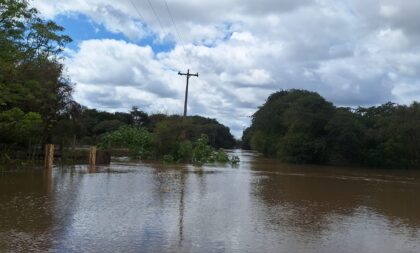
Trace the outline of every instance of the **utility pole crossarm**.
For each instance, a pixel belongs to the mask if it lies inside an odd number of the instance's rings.
[[[198,73],[194,74],[187,73],[183,73],[179,71],[178,74],[179,75],[186,76],[190,76],[188,77],[192,76],[199,77],[199,74]]]
[[[198,73],[194,74],[191,74],[189,68],[187,72],[188,73],[183,73],[180,71],[179,70],[178,75],[184,76],[188,77],[186,79],[186,90],[185,94],[184,109],[184,118],[186,117],[187,113],[187,108],[188,96],[189,80],[191,76],[197,77],[199,76]]]

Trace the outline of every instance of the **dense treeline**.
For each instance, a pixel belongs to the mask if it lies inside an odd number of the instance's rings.
[[[69,78],[65,76],[61,59],[61,54],[66,44],[70,42],[71,38],[62,34],[64,28],[51,21],[46,21],[40,18],[36,9],[31,8],[26,0],[0,0],[0,156],[0,160],[11,159],[18,154],[35,155],[47,143],[61,144],[61,147],[85,144],[98,144],[104,135],[125,127],[141,128],[153,135],[154,143],[162,143],[157,152],[170,152],[168,143],[180,140],[197,141],[204,133],[207,137],[209,144],[215,148],[230,148],[235,145],[235,141],[228,128],[224,126],[215,120],[196,116],[181,120],[180,116],[169,116],[161,114],[149,115],[135,107],[128,113],[121,112],[111,113],[89,109],[73,101],[72,96],[73,86]]]
[[[221,124],[217,120],[198,116],[190,116],[183,120],[181,116],[175,115],[155,114],[149,115],[134,106],[129,113],[117,112],[113,113],[86,108],[72,101],[71,106],[61,114],[56,126],[54,128],[53,143],[63,143],[64,145],[81,144],[96,144],[101,140],[101,136],[107,133],[115,131],[124,126],[131,126],[145,129],[152,133],[156,133],[156,138],[162,138],[168,144],[172,138],[174,138],[182,133],[187,133],[188,140],[194,140],[199,138],[203,134],[208,136],[210,145],[216,148],[232,148],[236,142],[231,133],[229,128]]]
[[[360,107],[356,109],[336,107],[316,93],[302,90],[289,90],[277,92],[269,96],[267,100],[252,117],[252,125],[244,131],[242,139],[243,147],[256,150],[267,156],[278,158],[285,162],[298,163],[337,164],[347,164],[395,168],[420,168],[420,104],[416,102],[408,106],[391,103],[365,108]]]

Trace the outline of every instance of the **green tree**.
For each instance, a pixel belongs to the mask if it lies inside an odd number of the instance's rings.
[[[128,126],[123,126],[118,130],[104,135],[101,140],[100,146],[102,149],[123,148],[128,148],[130,153],[130,157],[137,159],[143,159],[148,158],[152,155],[153,140],[153,136],[144,128],[140,128]]]
[[[300,90],[290,90],[277,92],[269,96],[266,102],[253,116],[252,123],[250,131],[253,133],[250,139],[251,147],[268,156],[276,157],[286,162],[303,163],[323,163],[328,159],[326,133],[325,127],[329,121],[334,111],[334,106],[316,93]]]
[[[28,148],[30,152],[32,149],[32,145],[38,142],[40,137],[41,127],[42,122],[41,117],[38,113],[31,112],[25,113],[18,108],[14,108],[6,111],[0,112],[0,134],[1,144],[5,145],[7,144],[9,148],[14,147],[23,147]],[[7,148],[8,147],[2,147],[2,149]]]
[[[35,111],[41,115],[43,122],[43,142],[50,140],[52,136],[52,128],[56,123],[60,112],[71,99],[71,93],[72,89],[70,81],[63,74],[63,67],[59,60],[65,44],[71,41],[69,37],[60,33],[65,29],[50,21],[46,21],[40,18],[36,9],[30,7],[27,1],[21,0],[1,0],[0,5],[0,45],[2,49],[0,55],[0,111],[8,110],[16,107],[25,112]]]
[[[348,108],[338,108],[326,126],[328,146],[329,146],[329,161],[336,163],[348,163],[346,164],[356,163],[361,164],[363,159],[367,138],[367,127],[363,125],[359,115],[354,113]]]

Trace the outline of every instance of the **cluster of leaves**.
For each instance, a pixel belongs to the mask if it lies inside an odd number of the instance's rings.
[[[69,80],[63,74],[63,66],[60,62],[60,54],[63,50],[66,43],[71,41],[70,37],[60,34],[64,29],[51,21],[46,21],[40,18],[36,9],[30,7],[26,0],[0,0],[0,7],[0,120],[2,147],[3,152],[12,146],[29,149],[51,140],[52,130],[56,123],[59,116],[71,99],[72,88]]]
[[[194,142],[186,141],[179,143],[178,148],[175,155],[167,154],[163,156],[163,160],[167,163],[180,162],[186,162],[200,165],[206,163],[212,163],[216,162],[221,163],[227,163],[231,161],[228,155],[224,150],[220,149],[216,149],[209,145],[209,139],[207,135],[203,134]],[[236,157],[234,162],[239,162]]]
[[[40,141],[42,120],[40,115],[33,112],[25,113],[18,108],[13,108],[13,109],[1,112],[0,113],[0,140],[1,138],[0,148],[2,151],[0,155],[0,163],[10,163],[11,161],[9,153],[14,153],[16,146],[21,147],[26,147],[28,148],[26,157],[33,157],[32,146]]]
[[[102,149],[126,148],[129,150],[130,156],[135,159],[162,159],[165,163],[182,162],[187,163],[202,164],[210,162],[217,162],[226,163],[230,161],[229,156],[221,149],[216,149],[208,144],[209,140],[206,134],[202,134],[196,141],[190,141],[185,139],[185,133],[183,132],[178,136],[172,132],[173,139],[168,139],[168,141],[163,144],[165,148],[163,148],[161,142],[166,136],[162,129],[164,127],[161,125],[158,132],[151,133],[144,127],[124,126],[113,132],[104,134],[101,138],[100,147]]]
[[[124,126],[119,129],[113,132],[105,134],[102,138],[99,147],[103,149],[120,148],[128,148],[131,157],[136,159],[140,159],[149,158],[152,153],[152,145],[153,139],[152,134],[148,132],[145,128],[141,128],[126,126]]]
[[[227,162],[229,158],[222,152],[220,155],[217,150],[216,152],[211,146],[208,145],[208,138],[206,135],[202,135],[196,142],[192,153],[192,162],[196,164],[202,164],[208,162],[212,162],[217,161],[216,158],[221,158]]]
[[[298,163],[341,164],[353,164],[380,167],[407,168],[415,168],[420,167],[420,106],[417,102],[409,106],[405,106],[389,103],[376,107],[352,109],[348,108],[338,108],[316,93],[302,90],[279,91],[269,96],[266,102],[253,116],[251,127],[244,131],[242,142],[244,148],[251,148],[271,157],[276,157],[286,162]]]
[[[225,136],[234,140],[228,129],[226,134],[214,133],[212,142],[207,133],[203,128],[211,129],[212,128],[208,125],[196,123],[200,120],[203,122],[210,122],[214,125],[214,120],[209,120],[196,116],[184,119],[177,116],[170,116],[159,121],[152,130],[154,134],[155,141],[155,145],[154,149],[156,158],[160,159],[162,155],[166,155],[166,160],[173,158],[174,161],[181,162],[195,163],[200,164],[208,162],[228,162],[229,160],[227,155],[218,144],[221,144],[216,140],[219,138]],[[227,143],[227,148],[233,147],[234,142]],[[216,125],[218,126],[212,129],[219,129],[220,124]]]
[[[216,148],[231,148],[235,146],[236,141],[227,127],[214,120],[198,116],[187,117],[187,119],[183,119],[179,116],[174,115],[170,116],[159,114],[149,115],[135,107],[129,112],[120,112],[112,113],[90,109],[81,106],[76,103],[72,103],[62,114],[53,132],[53,142],[72,145],[74,141],[78,144],[96,144],[99,140],[101,135],[117,130],[122,126],[144,127],[151,132],[158,132],[162,136],[161,143],[162,153],[169,153],[164,150],[168,147],[165,143],[173,141],[178,142],[177,136],[180,136],[182,131],[186,130],[186,139],[191,141],[197,139],[201,134],[205,134],[209,136],[209,144]],[[179,135],[172,135],[173,130]]]

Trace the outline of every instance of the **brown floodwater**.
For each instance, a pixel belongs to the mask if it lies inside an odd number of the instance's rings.
[[[191,166],[117,162],[105,167],[97,167],[94,172],[85,166],[55,167],[51,175],[47,175],[40,170],[28,170],[0,174],[0,252],[212,252],[269,252],[370,253],[420,252],[420,171],[408,171],[287,165],[244,151],[235,151],[242,158],[238,167],[210,165],[199,168]]]

